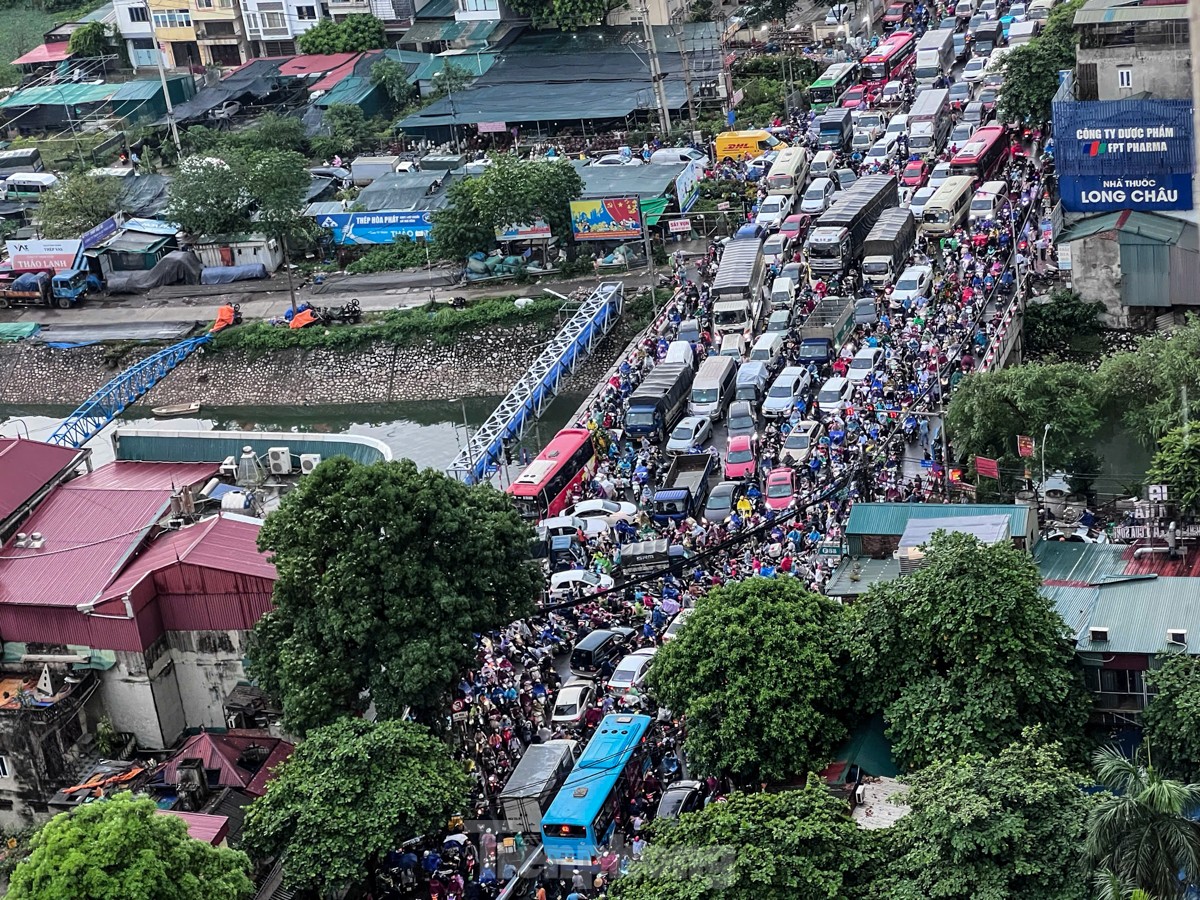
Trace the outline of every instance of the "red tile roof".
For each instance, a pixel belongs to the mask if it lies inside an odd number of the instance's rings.
[[[179,763],[184,759],[199,758],[205,769],[215,773],[216,781],[210,774],[210,786],[231,787],[240,789],[255,796],[262,796],[273,769],[293,752],[294,745],[264,732],[249,730],[232,730],[221,734],[204,732],[191,736],[180,749],[175,752],[165,765],[163,776],[166,784],[177,784]],[[238,761],[244,751],[253,745],[267,749],[268,755],[264,764],[254,771],[242,767]]]
[[[63,61],[71,55],[67,41],[63,41],[41,45],[12,61],[11,65],[28,65]]]
[[[1135,558],[1134,554],[1137,547],[1166,547],[1165,541],[1148,541],[1142,540],[1131,546],[1121,556],[1126,562],[1124,574],[1131,575],[1153,574],[1171,577],[1200,577],[1200,549],[1192,547],[1178,559],[1172,560],[1165,552],[1148,554]]]
[[[224,816],[164,809],[157,809],[156,813],[174,816],[184,820],[187,825],[187,833],[193,838],[218,847],[228,837],[229,819]]]
[[[0,522],[4,521],[35,495],[61,472],[86,456],[87,451],[18,438],[0,438]]]

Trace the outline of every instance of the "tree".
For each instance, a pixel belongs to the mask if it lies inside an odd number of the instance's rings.
[[[178,172],[168,188],[165,218],[179,226],[182,231],[191,235],[238,233],[247,230],[253,197],[246,184],[240,158],[231,156],[226,159],[213,156],[191,156],[182,160]]]
[[[687,626],[675,640],[661,647],[649,675],[649,687],[658,701],[687,720],[687,756],[690,768],[699,774],[730,777],[743,784],[786,781],[820,767],[848,732],[838,715],[845,709],[846,686],[838,654],[842,606],[809,592],[794,580],[753,579],[713,590],[700,600]],[[803,677],[781,677],[782,672],[803,673]]]
[[[99,177],[77,174],[62,176],[53,189],[42,196],[37,215],[41,235],[48,239],[66,239],[77,238],[120,210],[121,181],[112,177]]]
[[[217,897],[234,899],[252,897],[255,888],[249,877],[249,861],[244,853],[215,847],[187,835],[187,824],[178,817],[159,813],[154,800],[124,792],[106,800],[83,805],[50,819],[31,839],[32,853],[15,868],[6,897],[10,900],[128,900],[132,898],[153,898],[157,900],[206,900]]]
[[[1146,672],[1146,681],[1155,693],[1143,716],[1143,733],[1148,745],[1155,747],[1165,770],[1190,781],[1200,780],[1200,658],[1181,652],[1160,657],[1161,667]]]
[[[259,549],[273,554],[277,571],[272,610],[256,626],[250,662],[261,685],[281,698],[288,730],[299,734],[373,705],[379,718],[399,718],[407,708],[435,722],[451,687],[474,660],[474,634],[504,625],[531,612],[543,578],[528,552],[532,534],[507,497],[487,486],[469,487],[432,469],[420,470],[409,460],[366,466],[341,458],[326,461],[289,493],[260,530]]]
[[[1120,880],[1162,898],[1183,897],[1187,886],[1200,884],[1200,824],[1187,817],[1200,805],[1200,784],[1180,782],[1166,778],[1152,763],[1148,744],[1131,759],[1114,747],[1097,749],[1093,757],[1097,781],[1113,793],[1100,799],[1089,815],[1086,854],[1091,865],[1116,876]]]
[[[848,817],[845,802],[834,797],[816,776],[810,776],[804,789],[772,793],[731,794],[725,802],[711,803],[701,810],[673,820],[657,820],[650,826],[650,840],[641,859],[611,889],[612,900],[785,900],[823,898],[835,900],[866,896],[866,834]]]
[[[251,127],[235,131],[213,131],[217,138],[217,145],[227,152],[249,153],[285,150],[302,152],[308,145],[304,124],[299,118],[270,112],[257,119]]]
[[[322,19],[317,25],[297,37],[297,47],[303,54],[325,54],[366,51],[388,46],[383,22],[371,14],[349,15],[341,23],[328,19]]]
[[[603,24],[609,12],[625,5],[625,0],[512,0],[509,5],[518,13],[531,19],[535,28],[555,28],[563,30],[573,30],[591,25]]]
[[[1103,329],[1098,318],[1105,312],[1104,304],[1098,301],[1084,301],[1076,291],[1063,289],[1052,293],[1048,301],[1029,305],[1024,312],[1022,326],[1026,352],[1033,356],[1069,353],[1083,341],[1093,338]]]
[[[1038,898],[1042,900],[1087,900],[1088,893],[1079,873],[1078,858],[1091,801],[1080,789],[1082,780],[1064,764],[1061,745],[1042,743],[1036,729],[1031,729],[1018,741],[1006,747],[996,756],[973,754],[936,763],[910,777],[907,799],[912,811],[896,824],[894,839],[900,854],[888,863],[876,895],[894,900],[975,900],[979,898]]]
[[[405,67],[397,61],[389,58],[384,58],[373,64],[370,71],[370,81],[374,84],[383,86],[392,104],[397,107],[403,107],[415,100],[417,93],[416,86],[410,83],[408,73]]]
[[[327,133],[314,138],[311,143],[314,155],[323,159],[331,159],[336,155],[352,156],[364,148],[373,146],[377,143],[376,136],[361,107],[351,104],[331,104],[326,110],[322,120],[323,128]]]
[[[313,730],[267,784],[266,794],[247,807],[244,838],[245,846],[258,857],[280,856],[289,887],[332,894],[372,877],[384,855],[408,839],[425,834],[441,834],[447,820],[466,801],[468,781],[463,769],[449,757],[448,748],[422,727],[402,720],[372,721],[345,718]]]
[[[971,458],[977,455],[1000,459],[1004,465],[1015,468],[1021,463],[1016,451],[1016,436],[1020,434],[1036,436],[1041,444],[1038,460],[1044,455],[1047,471],[1070,467],[1074,456],[1087,447],[1103,423],[1100,409],[1102,402],[1095,375],[1082,366],[1074,363],[1036,363],[968,375],[953,393],[947,415],[948,433],[956,452]],[[1053,427],[1049,441],[1040,441],[1047,423]]]
[[[923,567],[905,577],[872,587],[850,611],[853,621],[852,649],[868,704],[883,711],[895,753],[915,768],[973,753],[994,754],[1019,738],[1025,726],[1044,724],[1046,740],[1061,740],[1070,748],[1077,747],[1090,705],[1064,623],[1041,590],[1041,576],[1029,555],[1007,541],[986,547],[970,534],[937,532],[926,545]]]
[[[68,50],[74,57],[92,58],[115,54],[115,50],[112,41],[112,32],[108,26],[102,22],[90,22],[80,26],[71,33],[68,43]]]
[[[1073,28],[1074,16],[1085,0],[1070,0],[1052,11],[1041,34],[1023,46],[1014,48],[1005,58],[1003,64],[1004,88],[999,101],[1000,121],[1016,121],[1037,125],[1050,121],[1051,102],[1059,86],[1059,71],[1066,69],[1074,69],[1076,57],[1076,38]]]
[[[441,98],[463,90],[471,83],[475,76],[469,70],[450,61],[446,61],[441,70],[435,73],[433,77],[433,86],[429,94],[429,100]]]
[[[1169,484],[1171,499],[1182,509],[1192,509],[1200,497],[1200,427],[1189,422],[1182,426],[1174,428],[1162,436],[1146,476],[1147,482],[1153,484]]]
[[[547,222],[553,233],[566,237],[570,232],[570,201],[582,195],[583,183],[577,170],[567,161],[546,162],[522,160],[511,153],[491,155],[491,163],[480,176],[455,182],[450,188],[447,207],[433,213],[433,239],[442,249],[447,258],[462,258],[478,250],[489,248],[494,242],[496,229],[510,225],[531,223],[540,218]]]

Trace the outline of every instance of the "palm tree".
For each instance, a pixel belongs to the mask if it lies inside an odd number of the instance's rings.
[[[1111,871],[1103,870],[1094,876],[1095,900],[1158,900],[1148,892],[1132,886],[1129,881],[1118,876]]]
[[[1178,898],[1189,884],[1200,884],[1200,824],[1186,817],[1200,808],[1200,784],[1187,784],[1164,777],[1150,762],[1149,748],[1129,759],[1120,750],[1111,747],[1098,750],[1092,758],[1098,781],[1111,791],[1111,795],[1099,801],[1089,815],[1086,854],[1091,865],[1115,876],[1115,885],[1139,889],[1156,897]]]

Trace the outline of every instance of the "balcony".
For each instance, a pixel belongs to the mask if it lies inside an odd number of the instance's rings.
[[[245,37],[240,19],[232,21],[202,21],[196,23],[197,40],[204,43],[215,44],[236,45],[242,43]]]

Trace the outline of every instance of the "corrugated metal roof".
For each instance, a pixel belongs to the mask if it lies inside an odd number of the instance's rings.
[[[1117,211],[1087,218],[1073,223],[1058,235],[1056,239],[1059,243],[1069,242],[1093,236],[1108,231],[1115,230],[1124,212]]]
[[[1044,581],[1048,586],[1087,587],[1126,576],[1125,552],[1130,548],[1123,545],[1111,544],[1088,544],[1075,542],[1043,540],[1037,545],[1033,554]]]
[[[1200,553],[1194,549],[1173,560],[1166,552],[1144,554],[1139,557],[1135,555],[1138,548],[1156,547],[1164,551],[1166,547],[1165,540],[1142,541],[1138,542],[1137,546],[1124,546],[1122,557],[1126,565],[1124,570],[1127,575],[1141,575],[1152,574],[1169,577],[1182,577],[1200,578]],[[1197,586],[1200,590],[1200,581],[1196,581]]]
[[[17,91],[0,101],[0,108],[41,106],[46,105],[59,106],[101,103],[109,99],[118,89],[118,85],[102,84],[69,84],[39,85]]]
[[[452,52],[430,57],[424,61],[410,77],[410,81],[425,81],[430,80],[438,73],[444,70],[448,62],[456,67],[467,72],[471,77],[479,77],[488,71],[496,61],[497,54],[468,52],[456,53]]]
[[[88,455],[87,451],[18,438],[0,438],[0,524],[34,496],[60,473],[81,461]]]
[[[162,95],[162,84],[159,78],[128,81],[122,85],[112,97],[113,102],[130,101],[140,101],[149,100]]]
[[[1168,630],[1182,630],[1188,632],[1188,644],[1193,647],[1200,646],[1200,589],[1196,580],[1189,578],[1150,577],[1143,579],[1131,579],[1097,587],[1098,597],[1088,624],[1088,628],[1108,628],[1109,640],[1105,642],[1091,642],[1089,629],[1084,629],[1077,646],[1081,652],[1153,654],[1170,650],[1167,638]]]
[[[1044,585],[1041,592],[1052,601],[1056,610],[1067,626],[1073,638],[1077,637],[1086,628],[1099,595],[1099,587],[1079,587],[1060,585]]]
[[[1006,515],[1010,517],[1012,536],[1019,537],[1027,533],[1029,520],[1029,507],[1024,505],[978,504],[938,504],[881,502],[877,503],[856,503],[852,508],[845,531],[846,535],[902,535],[910,519],[953,518],[963,517],[972,518],[990,515]]]
[[[71,56],[67,41],[44,43],[24,54],[11,62],[12,65],[32,65],[63,61]]]
[[[1073,26],[1154,21],[1187,20],[1187,3],[1144,3],[1140,0],[1090,0],[1074,15]]]
[[[686,167],[683,163],[672,165],[607,166],[588,166],[578,169],[584,184],[581,199],[590,199],[637,196],[646,198],[655,197],[674,190],[675,181]]]
[[[900,576],[900,568],[899,561],[893,558],[882,559],[845,557],[840,563],[825,587],[825,593],[832,597],[856,597],[862,595],[873,585],[890,581]]]
[[[218,464],[205,462],[167,462],[115,461],[100,467],[93,472],[72,481],[67,487],[78,489],[94,489],[143,491],[150,490],[162,491],[201,484],[217,474]]]
[[[155,811],[160,814],[176,817],[184,821],[187,826],[187,833],[192,838],[218,847],[227,838],[229,827],[228,819],[223,816],[160,808]]]
[[[262,796],[272,768],[292,754],[295,745],[264,732],[248,730],[231,730],[221,734],[205,732],[190,737],[180,749],[174,753],[165,765],[163,776],[166,784],[177,784],[179,763],[186,758],[200,758],[205,768],[215,773],[217,786],[238,788],[256,796]],[[239,759],[249,747],[261,747],[268,751],[267,760],[260,766],[252,770],[239,764]]]
[[[345,434],[335,435],[259,432],[254,433],[215,431],[206,432],[119,428],[114,442],[118,459],[128,461],[138,460],[147,461],[184,460],[221,463],[228,456],[239,457],[243,446],[251,446],[256,454],[264,456],[270,447],[287,446],[293,455],[317,454],[327,458],[342,456],[367,464],[393,459],[390,448],[380,441],[366,436]]]
[[[1121,235],[1137,236],[1161,243],[1172,244],[1178,242],[1187,224],[1182,220],[1140,211],[1130,211],[1118,228]]]

